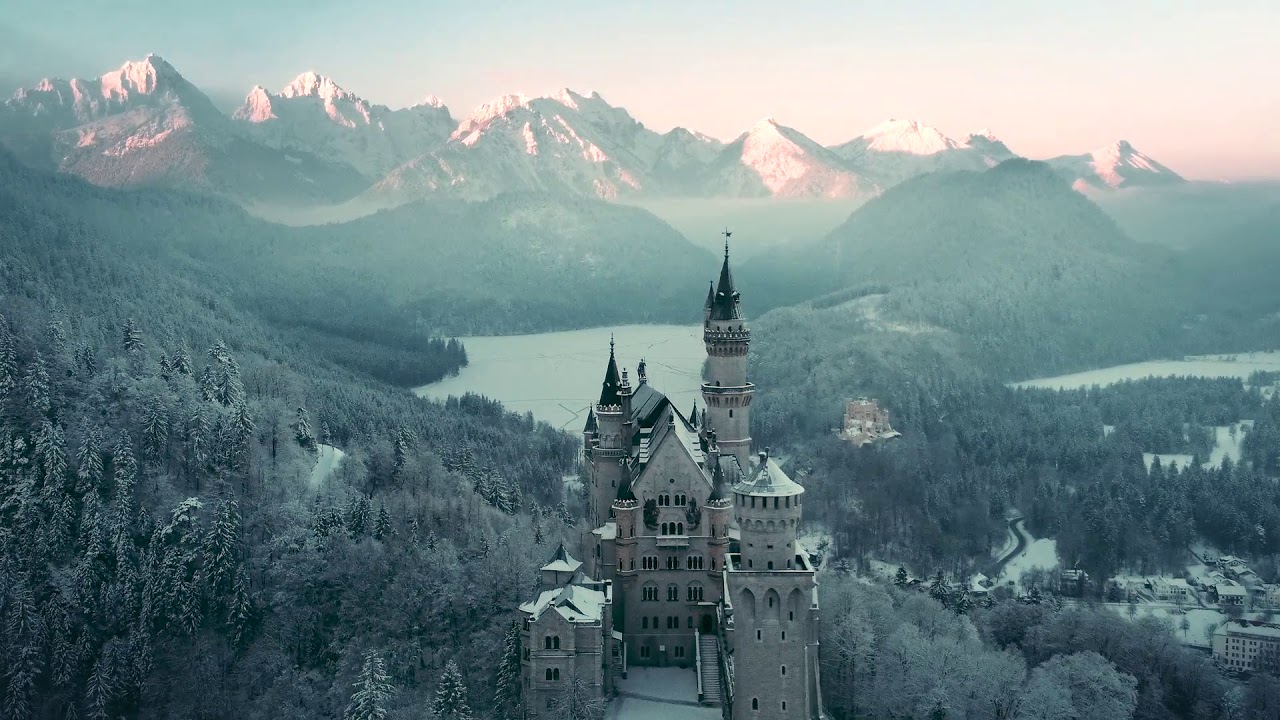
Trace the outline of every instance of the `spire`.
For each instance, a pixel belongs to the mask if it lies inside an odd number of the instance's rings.
[[[610,347],[610,352],[605,375],[602,385],[602,390],[598,405],[620,405],[621,401],[618,391],[620,383],[620,378],[614,351],[614,341],[611,334]]]
[[[588,408],[588,416],[583,431],[584,434],[595,433],[597,426],[595,415],[593,409]]]
[[[689,419],[694,428],[696,428],[699,426],[698,417],[698,412],[696,398],[693,402],[693,406]]]
[[[712,473],[712,481],[713,489],[708,499],[708,502],[722,501],[730,499],[731,489],[721,465],[718,460],[714,466]]]
[[[620,482],[616,499],[619,501],[628,502],[634,502],[638,500],[632,491],[631,487],[631,483],[629,479],[625,477]]]
[[[727,229],[722,233],[726,236],[725,249],[725,255],[719,279],[712,301],[710,317],[711,320],[736,320],[742,318],[739,307],[739,295],[735,289],[729,262],[728,238],[732,233]]]
[[[715,296],[714,287],[714,281],[709,281],[708,293],[704,305],[704,309],[709,310],[712,308]]]

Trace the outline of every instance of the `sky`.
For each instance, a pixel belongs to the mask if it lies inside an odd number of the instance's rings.
[[[370,101],[397,107],[415,104],[431,93],[442,98],[456,117],[465,117],[478,104],[505,93],[543,94],[565,86],[584,93],[594,91],[660,132],[679,125],[728,140],[767,115],[827,145],[847,141],[886,118],[912,118],[954,137],[989,128],[1016,152],[1033,158],[1082,153],[1121,139],[1191,179],[1280,179],[1280,3],[1273,0],[1053,2],[763,2],[755,0],[678,2],[375,0],[171,0],[4,0],[0,21],[0,85],[26,84],[45,75],[94,76],[154,51],[225,107],[234,107],[254,84],[277,90],[302,71],[316,70]]]

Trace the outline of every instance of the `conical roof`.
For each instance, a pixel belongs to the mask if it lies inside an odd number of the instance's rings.
[[[734,320],[741,319],[739,304],[739,294],[735,289],[729,262],[728,244],[726,242],[724,259],[719,279],[712,302],[710,320]]]
[[[765,450],[759,454],[759,461],[755,466],[749,476],[733,488],[734,493],[758,496],[790,496],[802,494],[805,490],[802,486],[794,482],[770,456]]]
[[[593,410],[589,408],[586,422],[583,431],[584,435],[595,432],[597,428],[597,424],[594,412]]]
[[[618,489],[617,498],[618,501],[629,502],[634,502],[638,500],[632,491],[630,486],[631,484],[629,480],[624,478],[621,482]]]
[[[598,405],[621,405],[621,399],[619,394],[620,380],[620,375],[617,364],[614,349],[614,343],[611,338],[610,347],[610,352],[602,385],[602,390]]]
[[[558,546],[548,563],[540,569],[544,570],[562,572],[574,572],[583,564],[571,556],[567,551],[562,541]]]

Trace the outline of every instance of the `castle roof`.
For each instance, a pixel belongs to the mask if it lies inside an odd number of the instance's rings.
[[[583,431],[584,434],[594,433],[597,429],[597,424],[593,409],[589,408],[586,422]]]
[[[729,262],[728,247],[726,242],[725,255],[719,279],[711,305],[710,320],[734,320],[741,319],[739,300],[739,294],[735,289]]]
[[[627,502],[635,502],[637,499],[631,489],[631,482],[629,478],[624,477],[619,484],[619,486],[616,500]]]
[[[740,483],[734,486],[733,491],[740,494],[758,496],[789,496],[798,495],[804,493],[804,488],[790,479],[778,464],[771,458],[767,450],[759,454],[759,460],[749,476]]]
[[[581,567],[582,563],[571,556],[561,542],[549,562],[541,568],[542,570],[560,572],[575,572]]]
[[[519,610],[529,613],[534,621],[538,621],[547,610],[553,610],[571,623],[590,623],[602,621],[603,611],[608,599],[604,591],[590,588],[583,585],[594,582],[579,572],[569,583],[562,587],[542,592],[536,600],[521,605]]]
[[[708,294],[707,295],[704,306],[705,309],[710,309],[713,304],[715,296],[714,286],[714,282],[709,282]]]
[[[712,492],[709,497],[708,502],[724,500],[729,499],[731,492],[731,484],[728,479],[728,475],[724,468],[725,462],[717,462],[712,470]],[[731,459],[736,466],[736,456],[729,454],[721,458],[727,460]]]
[[[621,405],[621,399],[619,394],[620,378],[614,350],[614,344],[611,338],[610,351],[598,405]]]

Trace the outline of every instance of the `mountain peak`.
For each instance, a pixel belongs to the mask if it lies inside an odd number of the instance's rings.
[[[330,78],[312,71],[308,71],[298,75],[289,85],[282,89],[280,95],[286,98],[313,96],[328,100],[343,98],[354,97]]]
[[[123,101],[134,95],[149,95],[166,90],[171,85],[186,82],[173,66],[156,54],[149,54],[139,61],[128,61],[116,70],[105,74],[100,78],[103,97]]]
[[[445,108],[445,103],[441,98],[434,94],[428,94],[417,106],[424,106],[436,108]]]
[[[931,155],[958,147],[957,143],[933,127],[914,120],[903,120],[895,118],[890,118],[865,132],[861,137],[866,148],[876,151],[902,153],[914,155]]]

